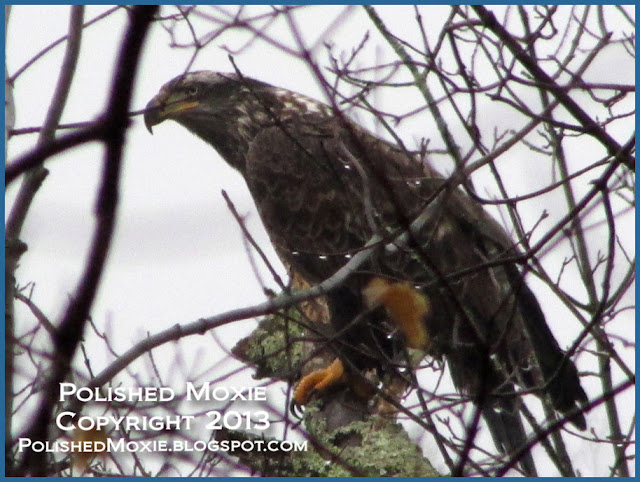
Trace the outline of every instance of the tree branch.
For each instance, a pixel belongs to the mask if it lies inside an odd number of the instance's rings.
[[[28,432],[30,439],[44,441],[49,439],[49,424],[60,383],[65,379],[71,367],[71,362],[83,333],[84,325],[97,290],[110,244],[115,222],[122,151],[127,127],[128,112],[143,41],[158,6],[138,6],[132,10],[130,24],[124,39],[111,89],[111,97],[108,103],[106,115],[109,137],[106,143],[105,165],[98,198],[97,211],[98,220],[88,258],[79,288],[59,325],[54,345],[55,349],[54,363],[51,376],[45,385],[40,406]],[[46,454],[29,449],[24,455],[18,473],[23,474],[46,475]]]

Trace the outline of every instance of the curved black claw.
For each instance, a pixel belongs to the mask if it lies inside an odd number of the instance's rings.
[[[289,410],[292,415],[300,421],[303,417],[303,405],[299,403],[294,399],[292,399],[289,405]]]

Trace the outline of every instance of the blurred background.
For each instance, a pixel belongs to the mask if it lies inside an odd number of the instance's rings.
[[[132,115],[126,140],[115,236],[81,347],[74,361],[74,379],[81,386],[146,337],[171,327],[266,301],[265,290],[280,291],[266,267],[249,246],[220,192],[225,189],[250,232],[283,279],[287,276],[266,235],[243,179],[210,147],[175,123],[165,122],[147,133],[140,115]],[[346,82],[340,65],[363,82],[392,81],[397,84],[367,91],[367,102],[386,116],[394,132],[411,150],[427,144],[431,162],[445,174],[455,168],[419,90],[387,41],[360,6],[307,6],[289,9],[257,6],[163,6],[146,39],[134,88],[132,111],[140,111],[165,82],[188,70],[234,71],[229,55],[243,74],[324,101],[330,100],[313,68],[316,64],[344,95],[361,93],[357,83]],[[101,174],[103,147],[95,142],[52,156],[45,164],[49,172],[31,206],[19,239],[29,245],[16,270],[16,285],[55,326],[78,287],[95,224],[96,193]],[[609,89],[571,91],[572,96],[591,116],[606,123],[608,132],[622,145],[634,134],[635,77],[633,8],[562,6],[551,15],[545,10],[527,9],[539,40],[535,47],[542,66],[562,85],[589,59],[582,80],[592,85],[610,85]],[[8,163],[36,146],[38,134],[25,131],[42,125],[51,102],[65,51],[64,37],[69,33],[70,6],[13,6],[6,30],[6,65],[15,107],[15,124],[6,146]],[[248,319],[164,345],[139,358],[113,379],[113,385],[164,385],[183,390],[185,380],[243,387],[267,383],[269,409],[275,419],[283,419],[286,384],[252,380],[253,370],[231,357],[227,351],[255,328],[258,320]],[[595,202],[582,216],[596,290],[601,290],[605,276],[612,292],[623,290],[607,315],[606,331],[622,363],[635,370],[634,285],[628,274],[635,258],[633,184],[620,173],[611,198],[616,233],[611,233],[601,203]],[[451,6],[375,6],[387,29],[399,37],[421,68],[430,63],[458,77],[456,54],[474,75],[491,85],[491,48],[468,40],[457,54],[445,30],[472,16],[466,9],[456,13]],[[128,16],[126,7],[86,6],[81,49],[61,124],[91,122],[104,111]],[[477,112],[477,125],[490,151],[529,122],[525,106],[541,111],[539,92],[526,88],[527,74],[519,66],[512,71],[521,78],[515,93],[495,86],[465,98],[461,89],[430,79],[446,119],[455,115],[447,96],[461,95],[460,106]],[[540,126],[495,161],[508,198],[537,192],[568,176],[558,168],[544,130]],[[15,369],[14,436],[24,430],[36,406],[38,386],[51,340],[29,305],[15,301],[15,330],[38,356],[19,353]],[[587,415],[590,432],[574,435],[565,432],[569,455],[581,476],[606,476],[627,462],[633,476],[635,459],[620,462],[606,441],[611,423],[602,404]],[[575,260],[576,241],[554,237],[538,260],[588,321],[590,299]],[[562,146],[570,174],[592,168],[572,181],[574,196],[580,200],[605,168],[606,150],[592,138],[567,129]],[[533,245],[569,211],[563,190],[550,189],[518,204],[519,218]],[[551,328],[564,350],[572,344],[584,326],[547,284],[530,275],[528,280],[541,301]],[[603,393],[597,348],[587,334],[576,359],[589,398]],[[635,393],[628,389],[616,396],[621,432],[627,437],[622,452],[634,456]],[[405,428],[440,472],[448,469],[430,433],[406,421]],[[472,178],[478,196],[488,200],[505,198],[494,172],[487,166],[474,172]],[[370,111],[344,104],[350,116],[384,138],[393,138]],[[451,132],[470,163],[481,157],[461,123],[451,121]],[[515,8],[491,7],[506,28],[522,34],[522,13]],[[193,459],[171,465],[150,461],[150,474],[186,475],[192,472]],[[454,391],[450,382],[425,369],[420,375],[426,390]],[[541,475],[559,474],[541,446],[533,448]],[[511,233],[515,232],[505,203],[485,206]],[[216,475],[242,475],[250,472],[227,459],[216,468]],[[440,421],[453,434],[460,434],[466,410]],[[5,190],[5,220],[15,204],[20,178]],[[281,423],[273,423],[268,435],[301,439]],[[616,246],[616,260],[610,273],[605,265],[612,235]],[[429,45],[434,57],[425,59],[412,47]],[[624,379],[623,371],[613,362],[613,385]],[[571,125],[577,121],[561,109],[557,117]],[[491,446],[489,434],[481,431],[477,444]],[[612,32],[609,44],[602,46],[603,31]],[[113,461],[106,460],[105,472],[114,473]],[[175,408],[180,414],[196,409]]]

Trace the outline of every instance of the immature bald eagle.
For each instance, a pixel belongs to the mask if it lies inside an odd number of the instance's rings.
[[[209,143],[232,166],[244,176],[272,242],[284,262],[312,284],[329,278],[376,235],[380,241],[367,260],[327,297],[333,327],[339,335],[335,346],[340,360],[331,367],[348,370],[381,369],[397,356],[387,328],[390,321],[397,324],[406,344],[446,358],[455,385],[480,405],[498,447],[507,454],[522,446],[526,439],[514,390],[516,385],[548,400],[580,430],[587,426],[578,408],[587,401],[574,364],[565,357],[549,329],[536,298],[524,282],[522,274],[513,262],[499,262],[517,252],[510,237],[479,205],[459,189],[442,189],[446,180],[418,156],[378,138],[335,112],[328,106],[298,94],[238,75],[204,71],[184,74],[167,83],[149,103],[144,117],[148,129],[167,119],[174,120]],[[432,209],[424,221],[400,242],[398,237],[427,209]],[[321,378],[304,380],[305,388],[321,388],[331,380]],[[536,473],[530,455],[520,461],[526,473]]]

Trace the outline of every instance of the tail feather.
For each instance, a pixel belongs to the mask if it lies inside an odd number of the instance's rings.
[[[581,385],[577,370],[573,362],[565,356],[548,326],[543,312],[534,294],[524,282],[522,275],[514,265],[507,265],[506,272],[512,286],[517,289],[518,303],[523,316],[524,327],[530,339],[531,347],[541,371],[544,382],[548,384],[547,392],[555,409],[565,415],[571,423],[581,430],[586,430],[586,421],[583,413],[578,410],[588,403],[588,398]],[[526,388],[535,388],[536,380],[532,380]]]
[[[517,409],[511,410],[507,408],[493,405],[491,406],[485,406],[482,410],[482,415],[487,423],[495,444],[502,453],[509,455],[522,448],[526,444],[527,439],[520,415]],[[518,462],[526,476],[532,477],[537,476],[537,471],[531,453],[527,451]]]

